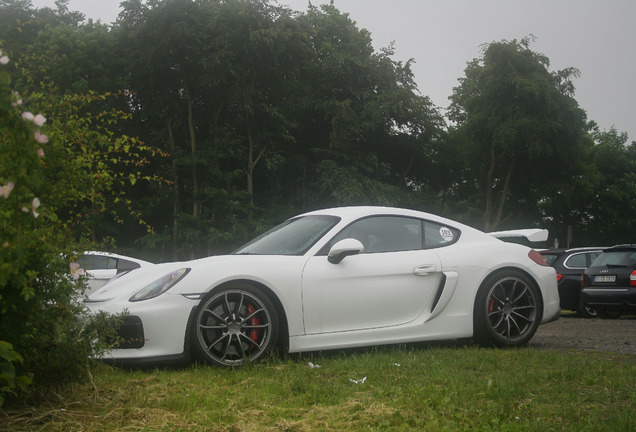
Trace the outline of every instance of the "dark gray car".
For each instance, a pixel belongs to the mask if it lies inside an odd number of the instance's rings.
[[[605,247],[581,247],[583,248],[555,249],[544,250],[539,252],[546,258],[549,265],[555,268],[557,275],[559,296],[561,309],[577,311],[578,315],[584,317],[594,317],[597,315],[594,309],[582,303],[580,299],[581,287],[581,282],[583,273],[602,252]]]
[[[604,250],[602,254],[598,257],[584,273],[583,286],[581,293],[582,302],[594,308],[602,315],[617,316],[623,313],[629,313],[636,312],[636,244],[629,244],[616,246]]]

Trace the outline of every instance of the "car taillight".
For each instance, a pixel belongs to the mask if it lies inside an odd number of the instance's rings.
[[[557,282],[559,282],[563,279],[563,275],[558,273],[557,274]]]
[[[636,286],[636,270],[634,270],[630,275],[630,286]]]
[[[532,249],[528,254],[529,258],[536,263],[543,266],[548,266],[547,259],[542,255],[538,252],[536,250]]]

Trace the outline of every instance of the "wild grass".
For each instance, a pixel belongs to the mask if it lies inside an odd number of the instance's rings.
[[[337,353],[296,356],[281,360],[273,358],[257,364],[234,370],[194,364],[180,369],[126,370],[99,365],[94,368],[92,382],[71,385],[36,401],[32,400],[26,405],[13,404],[0,411],[0,430],[25,431],[199,431],[223,432],[254,431],[464,431],[636,431],[636,357],[607,353],[570,351],[564,352],[523,349],[502,350],[461,347],[400,346]]]

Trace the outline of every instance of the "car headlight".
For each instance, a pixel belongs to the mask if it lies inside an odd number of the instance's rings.
[[[190,269],[188,268],[183,268],[171,272],[156,280],[143,288],[129,299],[130,302],[134,302],[146,300],[154,298],[162,294],[168,290],[189,273]]]

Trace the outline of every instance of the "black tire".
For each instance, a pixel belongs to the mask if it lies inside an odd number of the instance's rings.
[[[599,314],[600,318],[607,319],[619,319],[623,314],[623,312],[619,310],[606,310],[599,312]]]
[[[241,366],[248,362],[255,362],[267,356],[271,349],[276,346],[279,332],[279,321],[277,311],[270,299],[259,289],[245,283],[234,283],[219,290],[214,291],[203,300],[195,312],[192,331],[193,345],[203,360],[212,364],[228,367],[236,367]]]
[[[475,301],[474,316],[474,341],[483,346],[516,347],[525,344],[532,338],[540,323],[542,315],[542,301],[540,293],[535,283],[528,277],[519,271],[510,269],[498,272],[488,277],[479,288]]]

